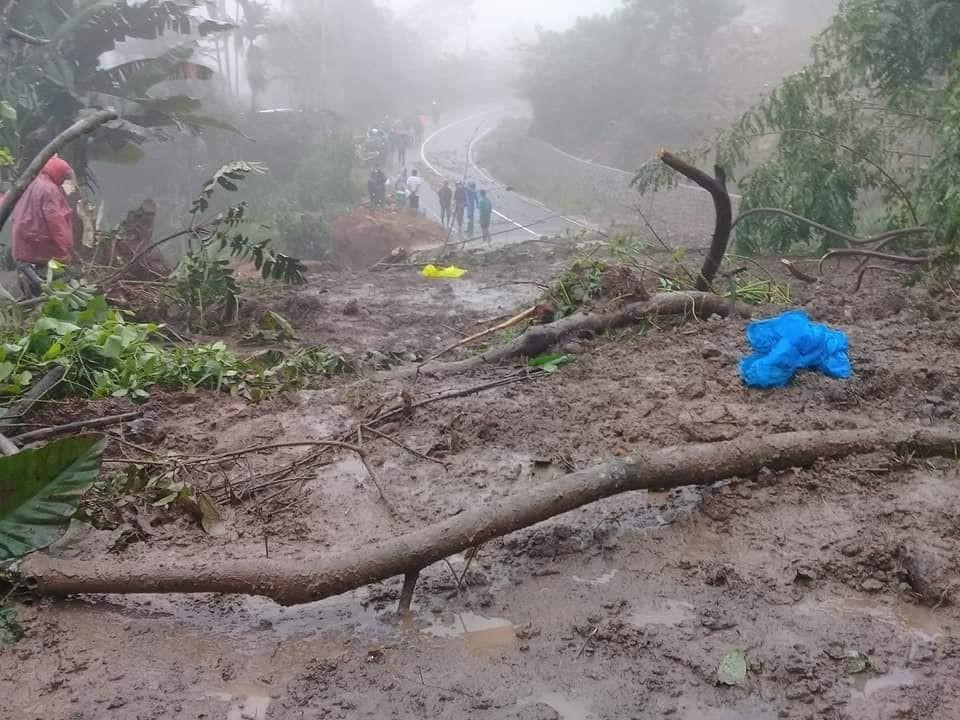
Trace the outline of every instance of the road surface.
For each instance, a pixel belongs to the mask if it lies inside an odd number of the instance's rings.
[[[506,102],[473,110],[446,120],[428,132],[419,150],[418,167],[429,177],[430,172],[453,181],[464,178],[475,181],[479,189],[486,189],[493,202],[494,216],[491,228],[494,244],[510,244],[530,239],[592,229],[582,220],[564,216],[533,200],[507,189],[474,161],[474,147],[484,136],[495,130],[504,118],[517,116],[517,107]],[[439,204],[434,192],[430,192],[422,197],[421,208],[430,218],[439,219]]]

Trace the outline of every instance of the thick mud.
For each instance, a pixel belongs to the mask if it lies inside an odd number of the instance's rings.
[[[956,605],[960,494],[957,462],[876,455],[660,494],[630,493],[582,509],[484,546],[470,562],[462,555],[426,569],[416,590],[413,619],[395,619],[400,577],[312,605],[284,609],[260,598],[209,596],[94,596],[17,607],[28,637],[0,654],[0,714],[4,718],[289,720],[305,718],[477,718],[495,720],[717,719],[951,720],[960,716],[960,613]],[[388,538],[629,450],[791,431],[955,422],[960,408],[960,302],[877,277],[856,297],[849,276],[838,272],[817,286],[794,286],[798,305],[849,334],[856,377],[844,383],[805,373],[786,389],[763,392],[743,388],[735,365],[747,350],[742,319],[630,330],[596,338],[572,338],[564,348],[577,359],[553,375],[429,405],[380,429],[411,448],[447,463],[428,462],[376,436],[362,438],[392,508],[387,507],[355,457],[333,454],[272,499],[267,493],[226,508],[226,533],[208,537],[187,517],[155,516],[140,542],[116,543],[120,530],[89,533],[56,550],[69,556],[128,559],[143,563],[314,557]],[[297,294],[258,298],[263,307],[286,308],[306,344],[323,343],[360,357],[372,352],[430,355],[479,325],[533,304],[543,282],[570,260],[571,250],[535,243],[464,263],[471,272],[463,282],[429,282],[410,269],[350,272],[320,265]],[[208,453],[339,435],[379,408],[493,380],[515,370],[505,366],[439,382],[425,377],[403,387],[366,364],[356,374],[255,405],[209,394],[156,396],[145,408],[153,429],[135,442],[156,452]],[[303,449],[287,448],[251,456],[195,480],[213,491],[301,458]],[[750,667],[740,687],[717,685],[720,658],[736,648],[745,652]],[[137,456],[132,447],[114,441],[108,452],[115,457]]]

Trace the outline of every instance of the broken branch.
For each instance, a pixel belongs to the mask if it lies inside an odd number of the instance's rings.
[[[495,326],[467,337],[462,340],[447,347],[429,358],[426,362],[431,362],[446,354],[466,345],[500,331],[507,329],[516,325],[533,316],[537,313],[539,306],[534,306],[503,322]]]
[[[711,293],[690,291],[682,292],[660,293],[649,300],[639,301],[607,313],[591,313],[581,312],[548,324],[532,326],[523,334],[511,342],[465,360],[421,365],[404,368],[387,375],[393,377],[407,377],[423,374],[435,377],[452,375],[500,363],[506,360],[519,357],[535,358],[568,336],[614,329],[666,316],[705,318],[715,314],[725,318],[731,314],[731,302]],[[750,316],[750,309],[739,305],[734,308],[741,315]]]
[[[885,451],[955,457],[960,445],[960,428],[926,428],[884,426],[868,429],[821,432],[798,432],[709,444],[696,444],[643,451],[564,476],[558,480],[467,511],[414,532],[368,544],[331,556],[318,556],[310,560],[225,560],[221,558],[196,562],[146,564],[142,560],[123,562],[52,558],[36,553],[23,560],[19,571],[27,586],[39,594],[60,596],[87,593],[235,593],[265,596],[287,605],[309,603],[402,574],[411,587],[410,577],[432,564],[468,548],[536,524],[604,498],[636,490],[665,490],[683,486],[709,484],[723,479],[750,477],[765,468],[775,471],[811,466],[819,460]]]
[[[726,174],[722,167],[715,165],[715,177],[711,177],[702,171],[677,157],[665,149],[658,151],[658,158],[665,164],[686,177],[708,192],[713,199],[716,213],[715,228],[710,248],[696,283],[696,290],[706,292],[710,290],[712,282],[723,262],[733,225],[733,214],[731,198],[726,187]]]
[[[35,430],[12,437],[12,440],[22,445],[32,442],[46,439],[77,430],[101,428],[133,420],[142,417],[142,411],[135,411],[121,414],[92,419],[73,422],[58,426]]]

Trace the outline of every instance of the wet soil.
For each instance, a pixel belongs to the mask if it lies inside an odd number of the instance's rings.
[[[311,605],[283,609],[264,599],[226,596],[94,596],[18,607],[28,637],[0,654],[0,716],[7,718],[131,719],[470,718],[514,720],[865,718],[960,718],[960,611],[954,603],[960,508],[957,463],[875,455],[660,494],[632,493],[607,500],[489,544],[468,564],[462,555],[426,569],[416,591],[412,620],[394,619],[400,578]],[[143,541],[116,546],[116,530],[86,533],[56,549],[59,554],[110,560],[109,547],[142,564],[260,557],[307,558],[366,544],[445,518],[595,461],[637,449],[795,430],[829,430],[895,423],[952,423],[960,410],[960,302],[876,277],[860,295],[850,296],[851,278],[837,273],[818,286],[793,286],[798,305],[849,334],[855,377],[845,383],[806,373],[782,391],[747,391],[738,380],[736,362],[747,350],[742,319],[638,329],[566,343],[576,360],[553,375],[431,405],[380,430],[449,465],[428,462],[386,441],[363,438],[394,512],[389,511],[354,457],[332,454],[277,498],[260,497],[226,508],[226,533],[208,537],[187,517],[159,519]],[[478,325],[533,304],[543,283],[571,258],[569,248],[535,243],[458,262],[471,271],[463,281],[427,281],[408,268],[376,273],[315,266],[308,286],[291,295],[261,294],[262,308],[287,306],[304,344],[325,344],[355,355],[408,352],[428,356]],[[338,435],[381,406],[482,383],[515,371],[503,366],[440,382],[423,377],[403,387],[364,365],[358,373],[257,404],[205,393],[156,396],[145,408],[151,425],[134,441],[143,448],[204,453]],[[195,481],[217,489],[292,461],[304,451],[283,449],[254,455]],[[745,651],[750,668],[741,687],[717,686],[716,665],[734,648]],[[115,457],[138,456],[136,448],[115,441],[108,452]]]

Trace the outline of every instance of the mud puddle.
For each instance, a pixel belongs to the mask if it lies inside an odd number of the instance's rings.
[[[599,716],[592,704],[580,698],[554,691],[547,691],[532,695],[518,703],[521,708],[528,707],[545,706],[557,713],[562,720],[599,720]]]
[[[912,687],[917,683],[917,673],[905,668],[898,668],[888,673],[874,676],[865,675],[857,677],[853,683],[853,693],[855,697],[866,699],[885,691]]]
[[[461,638],[469,649],[476,651],[490,651],[510,648],[516,645],[516,628],[512,622],[504,618],[486,617],[471,612],[455,613],[452,618],[438,619],[421,631],[425,635],[440,638]]]
[[[924,641],[933,641],[945,635],[947,620],[929,608],[897,600],[886,602],[865,598],[849,598],[833,598],[821,601],[809,600],[800,604],[799,609],[808,614],[822,616],[834,613],[850,617],[868,618],[899,629]]]
[[[259,686],[238,684],[230,687],[221,692],[212,692],[208,694],[209,698],[230,704],[226,714],[226,720],[266,720],[269,707],[271,703],[271,696],[270,691]]]
[[[677,626],[696,618],[694,605],[682,601],[667,599],[657,599],[632,612],[628,620],[633,625],[637,627],[656,626]]]

